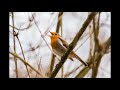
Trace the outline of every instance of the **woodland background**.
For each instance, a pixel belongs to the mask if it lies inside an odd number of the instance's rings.
[[[84,61],[89,63],[89,67],[85,68],[78,60],[74,59],[74,61],[67,59],[59,71],[54,77],[57,78],[111,78],[111,12],[58,12],[9,12],[9,66],[9,77],[12,78],[48,78],[52,76],[54,69],[55,71],[56,66],[59,62],[58,58],[52,54],[50,43],[50,37],[47,36],[50,35],[49,31],[53,32],[57,32],[70,44],[73,40],[73,42],[77,42],[73,50],[77,53],[77,55],[81,57]],[[74,41],[74,38],[77,37],[78,32],[82,32],[82,36],[78,35],[80,37],[78,41]],[[91,20],[89,24],[85,27],[84,28],[83,27],[85,22],[89,20],[90,14],[91,16]],[[83,33],[81,27],[85,30],[84,31]]]

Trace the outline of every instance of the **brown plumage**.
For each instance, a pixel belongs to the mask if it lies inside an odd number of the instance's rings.
[[[54,54],[59,56],[60,57],[64,56],[63,55],[66,51],[68,47],[68,43],[64,40],[61,38],[63,37],[61,37],[55,32],[50,32],[52,36],[50,36],[51,38],[51,44],[53,51]],[[75,58],[79,60],[80,62],[86,66],[88,66],[88,64],[81,59],[74,51],[71,51],[68,57],[69,59],[73,61],[73,58]]]

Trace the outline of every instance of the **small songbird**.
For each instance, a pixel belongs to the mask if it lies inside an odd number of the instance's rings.
[[[63,55],[66,51],[68,47],[69,46],[67,42],[63,39],[62,38],[60,35],[55,32],[50,32],[52,36],[50,36],[51,40],[51,46],[54,54],[60,57],[64,56]],[[80,62],[86,66],[87,66],[89,65],[85,62],[77,55],[76,54],[74,51],[71,51],[68,57],[69,59],[73,61],[73,58],[75,58],[79,60]]]

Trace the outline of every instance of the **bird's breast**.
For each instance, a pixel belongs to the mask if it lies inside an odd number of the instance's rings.
[[[57,41],[55,40],[51,40],[51,45],[54,50],[57,46]]]

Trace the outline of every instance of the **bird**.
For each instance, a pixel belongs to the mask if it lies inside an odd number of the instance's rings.
[[[66,52],[69,45],[67,42],[67,41],[64,40],[59,34],[55,32],[51,32],[49,31],[51,34],[51,36],[49,36],[51,39],[51,45],[53,52],[53,54],[58,56],[61,57],[62,57],[65,52]],[[71,51],[68,57],[69,59],[73,61],[73,58],[75,58],[79,60],[82,64],[85,64],[83,65],[87,67],[89,65],[81,59],[74,51]]]

